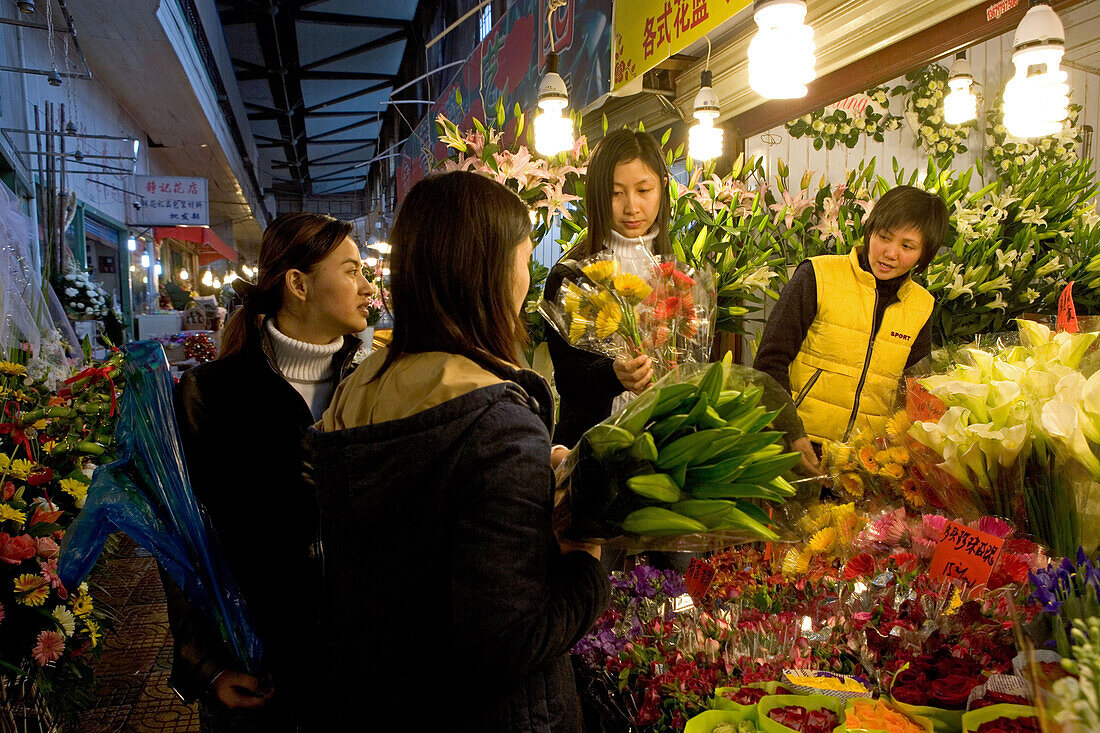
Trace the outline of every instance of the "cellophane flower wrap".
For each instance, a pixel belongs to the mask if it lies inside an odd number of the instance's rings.
[[[955,498],[957,504],[970,504],[973,513],[994,515],[1009,519],[1059,556],[1071,556],[1080,544],[1091,550],[1100,541],[1097,481],[1100,476],[1100,374],[1096,373],[1095,333],[1056,333],[1039,324],[1021,319],[1019,342],[1001,338],[990,345],[965,347],[944,373],[921,378],[919,383],[944,405],[939,419],[918,420],[909,428],[908,435],[943,458],[939,466],[957,481],[965,495]]]
[[[680,364],[705,363],[711,345],[716,304],[712,274],[670,259],[654,257],[643,247],[635,246],[636,253],[629,261],[646,263],[640,275],[608,252],[578,261],[566,260],[559,264],[568,270],[557,292],[548,292],[538,306],[538,311],[568,343],[578,348],[612,357],[632,358],[644,354],[651,358],[655,376],[659,378]]]
[[[619,413],[589,430],[559,468],[560,499],[555,520],[569,538],[615,542],[619,546],[654,549],[705,550],[756,540],[779,540],[780,520],[790,521],[785,510],[769,516],[767,507],[780,507],[799,492],[784,476],[799,460],[798,454],[783,452],[782,433],[768,428],[778,413],[764,405],[782,405],[782,389],[772,378],[749,368],[721,362],[709,365],[682,365],[665,376]]]

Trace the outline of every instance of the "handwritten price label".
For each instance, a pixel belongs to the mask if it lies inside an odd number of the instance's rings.
[[[915,422],[937,422],[947,410],[944,402],[932,394],[921,384],[917,378],[909,377],[906,381],[906,411],[909,419]]]
[[[1065,331],[1071,333],[1077,333],[1079,329],[1077,319],[1072,293],[1073,281],[1071,281],[1060,294],[1059,301],[1056,330],[1060,332]]]
[[[939,542],[934,553],[930,572],[933,578],[942,580],[950,578],[958,579],[972,586],[985,584],[992,573],[997,556],[1003,544],[1003,539],[954,522],[948,521],[945,526],[943,538]]]
[[[691,597],[697,602],[701,600],[709,589],[712,583],[716,573],[715,569],[709,564],[697,558],[692,557],[689,563],[688,570],[685,576],[685,586]]]

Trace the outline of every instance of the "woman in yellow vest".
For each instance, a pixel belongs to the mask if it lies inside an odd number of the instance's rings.
[[[856,428],[883,431],[903,371],[930,354],[933,297],[911,277],[925,269],[940,248],[948,226],[948,211],[940,196],[909,186],[898,186],[880,197],[865,223],[864,243],[845,255],[817,256],[801,263],[789,281],[767,321],[754,367],[771,375],[791,393],[799,420],[784,421],[791,447],[803,453],[803,468],[817,473],[819,445],[823,440],[845,441]]]

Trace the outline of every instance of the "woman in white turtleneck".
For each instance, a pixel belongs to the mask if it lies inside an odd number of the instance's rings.
[[[320,585],[319,557],[314,550],[320,520],[312,490],[303,477],[305,431],[322,416],[341,377],[349,371],[360,340],[350,335],[366,329],[369,297],[375,290],[364,278],[358,247],[350,237],[353,225],[323,215],[301,213],[278,216],[263,233],[256,284],[238,280],[233,284],[244,303],[231,316],[223,332],[219,359],[186,372],[176,391],[176,414],[192,486],[218,536],[222,553],[242,593],[265,651],[259,676],[244,671],[199,609],[191,607],[182,591],[165,578],[175,649],[171,684],[186,700],[199,699],[202,731],[242,730],[295,731],[308,727],[318,691],[310,688],[316,676],[314,657],[320,644],[319,610],[309,589]]]
[[[615,255],[624,271],[648,277],[652,261],[648,255],[671,255],[672,249],[668,234],[671,207],[665,158],[656,140],[648,133],[623,129],[609,134],[597,144],[588,165],[585,193],[589,237],[565,254],[568,260],[580,260],[608,250]],[[561,399],[559,420],[553,442],[570,446],[576,443],[586,430],[605,419],[632,395],[641,392],[650,382],[652,370],[648,356],[613,359],[572,347],[551,328],[546,331],[557,389]],[[546,298],[554,298],[567,270],[559,265],[551,270],[545,289]]]

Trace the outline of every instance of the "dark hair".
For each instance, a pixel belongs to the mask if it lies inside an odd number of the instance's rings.
[[[669,189],[669,174],[665,158],[657,141],[649,133],[627,129],[620,129],[606,135],[596,146],[588,163],[584,197],[588,228],[587,238],[568,252],[569,259],[579,259],[593,255],[607,248],[613,223],[612,201],[614,174],[617,165],[639,159],[659,176],[658,184],[662,192],[660,208],[656,222],[657,232],[654,247],[655,254],[672,255],[672,248],[668,233],[671,216],[671,203]]]
[[[497,182],[477,174],[461,171],[429,176],[413,186],[402,203],[390,234],[390,298],[394,322],[392,338],[385,360],[372,379],[377,379],[404,354],[439,351],[462,355],[484,364],[496,362],[516,365],[516,346],[527,341],[526,325],[513,300],[513,267],[515,248],[531,235],[530,211],[518,196]]]
[[[258,268],[255,284],[238,279],[234,283],[234,289],[242,297],[242,304],[228,319],[223,332],[219,359],[240,351],[251,336],[258,334],[262,316],[276,314],[283,304],[285,274],[293,268],[308,273],[340,245],[353,231],[353,224],[326,215],[302,212],[283,214],[274,219],[263,233],[260,248]]]
[[[864,241],[869,245],[870,235],[906,228],[915,228],[920,232],[922,241],[921,256],[912,271],[920,273],[929,265],[943,243],[949,223],[949,214],[945,203],[938,195],[907,185],[899,185],[882,195],[875,204],[864,226]]]

